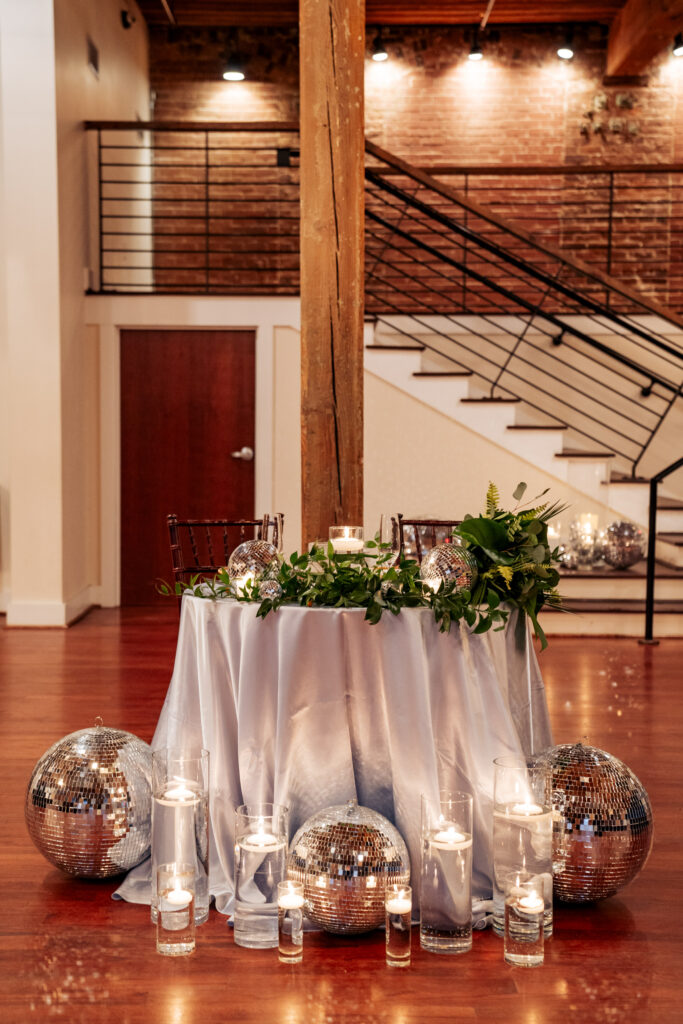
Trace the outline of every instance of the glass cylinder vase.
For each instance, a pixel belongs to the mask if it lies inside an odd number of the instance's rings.
[[[472,814],[473,799],[470,793],[442,791],[434,802],[422,795],[420,910],[420,947],[429,952],[455,954],[470,951],[472,944]]]

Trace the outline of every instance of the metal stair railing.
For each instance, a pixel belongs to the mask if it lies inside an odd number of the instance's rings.
[[[536,240],[521,228],[505,221],[401,159],[367,141],[366,152],[366,310],[389,328],[445,358],[449,364],[473,373],[475,381],[494,398],[498,393],[521,400],[530,408],[626,461],[633,476],[683,386],[683,319],[598,270]]]

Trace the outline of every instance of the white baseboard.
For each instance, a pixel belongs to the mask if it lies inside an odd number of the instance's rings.
[[[9,600],[7,604],[7,627],[65,627],[78,618],[94,604],[93,593],[94,588],[88,586],[66,602],[48,601],[15,601]]]

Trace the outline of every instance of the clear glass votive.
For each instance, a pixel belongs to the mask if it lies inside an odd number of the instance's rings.
[[[506,877],[505,891],[504,962],[515,966],[530,967],[541,965],[544,959],[544,912],[545,906],[543,877],[525,872],[519,872]]]
[[[208,920],[209,906],[209,751],[199,748],[163,748],[152,752],[152,791],[153,795],[151,847],[152,869],[152,921],[157,919],[156,871],[162,863],[186,863],[195,865],[195,922],[199,925]]]
[[[278,884],[278,949],[280,962],[294,964],[301,962],[303,957],[303,926],[304,886],[302,882],[292,881],[283,881]]]
[[[505,878],[522,869],[542,877],[545,908],[544,913],[544,930],[546,939],[552,935],[553,908],[552,899],[552,817],[551,780],[547,765],[543,760],[512,755],[494,759],[493,860],[493,929],[502,937],[504,930],[504,894]]]
[[[411,928],[412,906],[412,889],[410,885],[390,884],[386,886],[385,897],[386,925],[386,965],[392,967],[409,967],[411,960]]]
[[[329,529],[329,539],[336,554],[352,554],[362,552],[364,547],[363,534],[363,526],[331,526]]]
[[[158,905],[157,922],[157,952],[163,955],[172,956],[187,955],[195,950],[195,869],[193,864],[182,864],[170,863],[161,865],[156,869],[156,884]]]
[[[422,842],[420,896],[420,945],[424,950],[437,953],[455,954],[470,951],[472,944],[472,795],[468,793],[443,791],[435,802],[422,795]]]
[[[288,808],[270,803],[238,806],[235,817],[235,884],[234,941],[238,945],[250,948],[274,948],[278,946],[278,884],[286,879],[286,866],[288,843]]]

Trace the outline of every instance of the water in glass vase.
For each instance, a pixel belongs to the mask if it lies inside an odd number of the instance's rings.
[[[423,839],[420,903],[420,945],[425,950],[438,953],[461,953],[469,951],[472,945],[472,909],[471,886],[472,836],[468,833],[459,833],[455,838],[447,832],[435,830],[425,835]]]
[[[286,843],[277,841],[267,845],[258,846],[258,836],[248,835],[238,841],[235,848],[235,885],[234,940],[237,945],[252,948],[273,948],[278,946],[278,884],[286,878]]]
[[[544,932],[546,939],[552,935],[552,812],[549,807],[533,803],[511,803],[494,807],[493,819],[493,863],[494,869],[493,892],[493,927],[497,934],[503,936],[505,925],[505,902],[504,895],[505,879],[516,871],[521,870],[543,877],[544,901]]]
[[[209,820],[208,793],[190,787],[185,782],[182,787],[176,786],[166,794],[154,797],[152,811],[152,878],[155,879],[157,866],[163,863],[184,863],[195,864],[195,899],[194,903],[195,923],[200,924],[208,920],[209,906],[208,824]],[[153,892],[152,909],[152,920],[157,920],[157,895]]]

